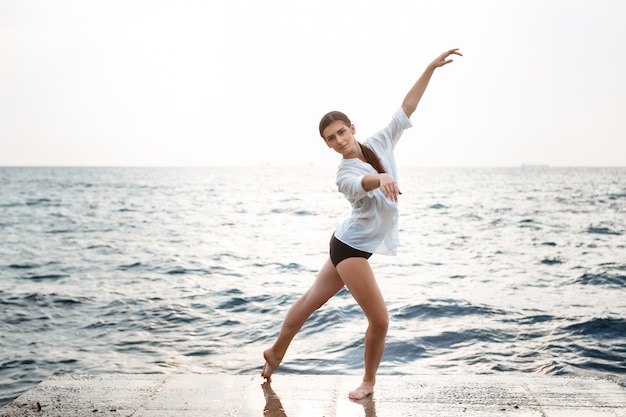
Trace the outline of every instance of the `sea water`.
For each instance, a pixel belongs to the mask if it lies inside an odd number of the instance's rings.
[[[126,373],[208,373],[259,374],[263,364],[262,351],[273,343],[287,309],[309,286],[327,257],[328,242],[335,226],[351,212],[348,204],[334,186],[334,167],[214,168],[0,168],[0,406],[55,372]],[[400,169],[400,247],[398,257],[372,256],[371,263],[388,306],[391,322],[380,374],[485,373],[522,372],[556,375],[612,375],[623,381],[626,373],[626,168],[406,168]],[[275,377],[282,373],[361,374],[365,317],[346,289],[341,291],[309,319],[294,341]]]

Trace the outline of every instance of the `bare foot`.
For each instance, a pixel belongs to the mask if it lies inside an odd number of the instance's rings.
[[[273,354],[271,349],[268,349],[263,352],[264,359],[266,361],[262,371],[261,376],[267,380],[268,382],[271,381],[271,376],[275,370],[279,367],[281,360],[276,358]]]
[[[354,390],[349,393],[349,398],[355,400],[360,400],[365,398],[373,393],[374,383],[370,382],[366,382],[364,381],[358,388]]]

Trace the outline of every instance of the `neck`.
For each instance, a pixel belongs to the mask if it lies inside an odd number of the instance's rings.
[[[342,158],[347,159],[358,159],[362,161],[363,162],[367,162],[362,151],[361,146],[359,142],[355,141],[355,147],[354,151],[347,154]]]

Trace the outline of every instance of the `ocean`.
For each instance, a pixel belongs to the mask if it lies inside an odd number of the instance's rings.
[[[119,373],[194,373],[261,374],[263,350],[273,342],[287,309],[308,288],[327,256],[328,241],[336,224],[349,215],[350,207],[335,187],[333,167],[123,168],[0,168],[0,407],[55,372]],[[380,374],[477,374],[522,373],[613,376],[624,384],[626,373],[626,168],[517,167],[513,168],[400,168],[400,247],[398,257],[374,255],[370,260],[388,306],[391,322]],[[345,289],[311,317],[294,341],[274,379],[283,374],[361,374],[365,317]]]

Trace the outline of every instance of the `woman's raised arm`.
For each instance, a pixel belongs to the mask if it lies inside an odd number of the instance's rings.
[[[402,108],[407,117],[411,117],[424,93],[433,74],[436,68],[441,67],[454,61],[448,57],[453,54],[460,56],[462,55],[457,48],[451,49],[443,53],[430,63],[405,97],[402,104]]]

